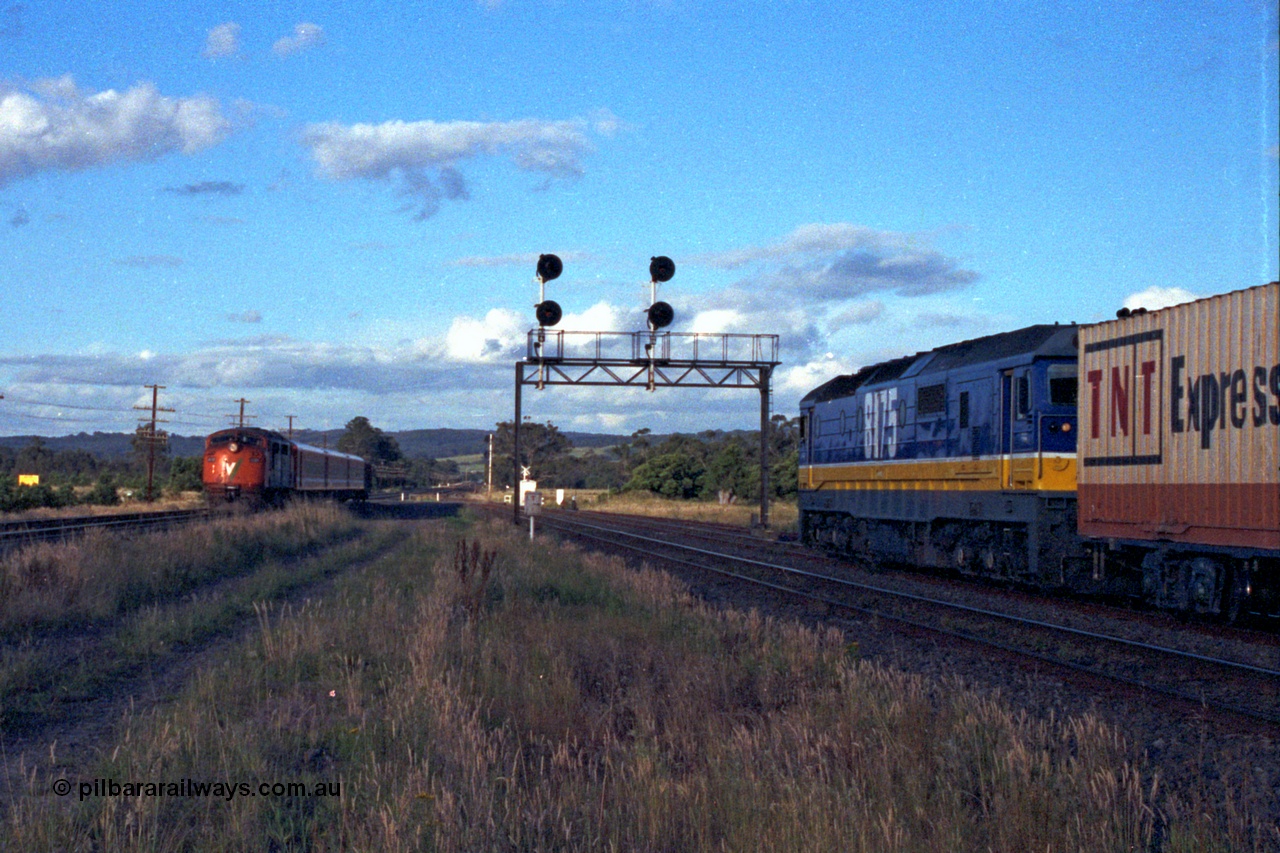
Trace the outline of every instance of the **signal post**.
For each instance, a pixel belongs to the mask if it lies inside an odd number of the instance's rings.
[[[760,393],[760,525],[768,526],[768,440],[772,371],[779,363],[777,334],[732,334],[678,333],[658,331],[673,321],[675,312],[668,303],[656,300],[657,283],[669,281],[675,271],[674,261],[662,256],[651,259],[651,304],[647,310],[649,330],[632,332],[598,331],[593,333],[550,330],[563,316],[559,304],[545,299],[545,282],[558,277],[563,267],[558,257],[543,254],[538,261],[539,302],[535,307],[539,328],[528,331],[526,357],[515,364],[513,451],[513,471],[520,471],[520,429],[522,421],[522,388],[527,385],[542,390],[549,385],[643,388],[651,392],[659,388],[754,389]],[[520,523],[521,506],[513,499],[514,521]]]

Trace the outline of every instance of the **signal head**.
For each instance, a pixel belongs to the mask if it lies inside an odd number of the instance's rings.
[[[556,325],[562,319],[562,309],[554,300],[547,300],[538,304],[535,308],[535,316],[540,326],[547,327]]]
[[[675,264],[669,257],[663,256],[651,257],[650,272],[652,281],[660,283],[667,282],[674,276],[675,270]]]
[[[674,320],[674,310],[671,305],[663,301],[657,301],[647,309],[650,324],[655,330],[669,325]]]
[[[563,270],[563,265],[561,259],[554,254],[541,254],[537,263],[537,276],[544,282],[550,281],[560,276]]]

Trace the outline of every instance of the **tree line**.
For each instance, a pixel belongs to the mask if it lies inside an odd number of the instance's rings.
[[[760,496],[759,431],[736,433],[707,431],[694,435],[669,435],[660,440],[644,428],[616,446],[597,450],[577,449],[555,424],[530,422],[521,424],[521,464],[540,485],[551,488],[647,491],[670,498],[698,499],[715,498],[725,502],[758,500]],[[384,433],[363,416],[348,422],[337,446],[374,464],[385,484],[427,488],[445,481],[455,482],[463,477],[455,460],[404,459],[394,437]],[[768,425],[769,486],[772,497],[792,497],[796,493],[800,420],[775,414]],[[513,486],[519,476],[513,465],[514,439],[513,421],[497,423],[493,439],[492,475],[497,488]],[[484,482],[488,471],[472,472],[468,478]]]
[[[38,437],[21,449],[0,446],[0,512],[18,511],[40,507],[61,507],[82,504],[112,505],[120,503],[120,490],[142,492],[146,485],[147,456],[141,434],[135,437],[133,455],[123,459],[106,459],[81,449],[54,451]],[[157,453],[153,481],[156,491],[174,494],[201,488],[200,457],[171,458],[162,450]],[[18,475],[38,475],[40,484],[32,486],[18,486]]]
[[[670,498],[756,501],[760,498],[759,432],[727,433],[709,430],[695,435],[670,435],[660,439],[644,428],[611,448],[579,449],[552,423],[525,422],[521,428],[521,463],[542,486],[551,488],[647,491]],[[54,451],[38,438],[19,450],[0,446],[0,512],[88,503],[118,504],[120,490],[144,491],[150,446],[143,426],[134,438],[134,453],[125,459],[105,459],[81,449]],[[423,489],[465,478],[456,460],[404,457],[395,439],[361,415],[348,422],[336,448],[362,457],[374,465],[380,485]],[[795,496],[799,439],[798,420],[775,414],[768,427],[771,497]],[[171,457],[163,443],[155,448],[153,481],[156,494],[170,494],[201,490],[201,457]],[[514,425],[510,421],[497,423],[493,443],[493,482],[499,488],[513,485],[518,478],[512,465]],[[39,474],[39,486],[17,486],[18,474]],[[465,475],[473,481],[485,482],[485,470]]]
[[[528,422],[521,425],[521,465],[530,468],[530,475],[541,487],[646,491],[671,498],[696,499],[716,498],[725,502],[760,499],[760,431],[729,433],[711,430],[694,435],[673,434],[659,440],[647,429],[638,430],[627,440],[603,452],[575,451],[570,440],[553,424]],[[800,421],[775,414],[768,427],[769,486],[772,497],[790,497],[796,494]],[[494,437],[494,484],[511,485],[517,478],[513,468],[514,425],[509,421],[498,424]]]

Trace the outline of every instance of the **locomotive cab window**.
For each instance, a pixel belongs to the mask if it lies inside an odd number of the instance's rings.
[[[1025,419],[1029,414],[1031,407],[1030,394],[1031,396],[1030,378],[1029,374],[1025,373],[1015,378],[1014,386],[1016,398],[1014,408],[1018,420]]]
[[[1047,370],[1050,404],[1057,406],[1076,406],[1078,401],[1078,386],[1077,369],[1075,364],[1050,364]]]
[[[969,392],[960,392],[959,399],[958,425],[960,429],[967,429],[970,424],[970,403]]]

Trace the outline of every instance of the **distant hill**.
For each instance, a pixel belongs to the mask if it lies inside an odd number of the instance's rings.
[[[387,434],[396,439],[403,456],[407,458],[446,458],[458,456],[481,454],[487,452],[489,430],[440,428],[391,432]],[[592,448],[611,446],[626,441],[629,436],[572,432],[565,432],[575,447]],[[321,432],[300,431],[295,433],[295,439],[308,444],[319,445],[327,441],[329,446],[334,446],[343,433],[343,429]]]
[[[54,437],[39,437],[31,435],[13,436],[0,436],[0,445],[18,450],[28,446],[38,438],[48,449],[58,452],[69,450],[84,450],[103,459],[115,459],[127,457],[132,453],[132,433],[111,433],[95,432],[91,434],[82,432],[74,435]],[[202,453],[204,445],[204,437],[191,437],[170,435],[170,453],[175,456],[196,456]]]
[[[408,458],[443,458],[486,453],[488,430],[442,428],[392,432],[388,434],[396,439],[404,456]],[[81,449],[105,459],[125,458],[132,453],[132,433],[83,433],[57,437],[38,437],[52,451]],[[626,441],[628,436],[574,432],[565,432],[575,447],[590,448],[606,447]],[[170,435],[170,454],[177,457],[199,456],[204,450],[204,436]],[[295,430],[295,439],[306,444],[335,446],[344,431],[338,429],[325,431]],[[18,450],[31,444],[38,436],[23,435],[19,436],[0,436],[0,445]]]

